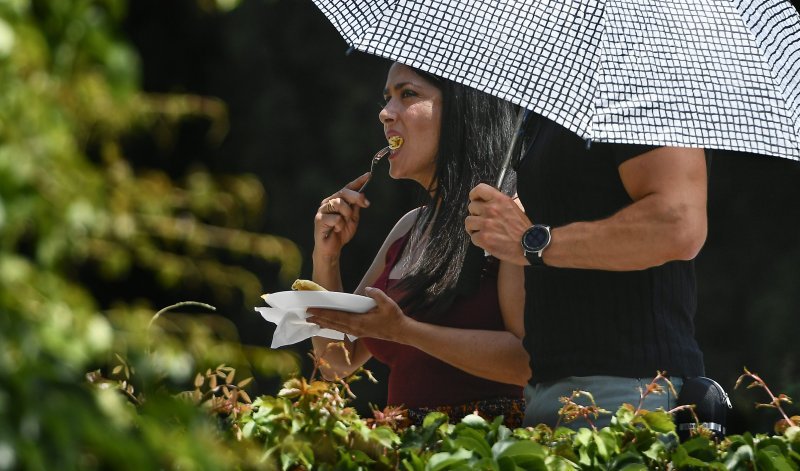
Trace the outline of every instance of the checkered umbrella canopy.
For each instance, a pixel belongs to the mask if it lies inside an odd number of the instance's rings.
[[[800,16],[788,0],[314,0],[348,43],[358,50],[395,60],[515,102],[562,125],[586,139],[596,141],[726,149],[800,160]]]

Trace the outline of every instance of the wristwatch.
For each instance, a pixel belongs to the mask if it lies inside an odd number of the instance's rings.
[[[543,266],[544,262],[542,258],[542,252],[547,248],[551,241],[550,226],[539,224],[534,224],[523,233],[521,241],[524,254],[532,266]]]

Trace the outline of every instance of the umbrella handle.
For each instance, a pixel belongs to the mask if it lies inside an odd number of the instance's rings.
[[[501,170],[496,181],[495,187],[501,191],[507,170],[510,166],[511,160],[516,149],[519,138],[523,133],[523,125],[526,121],[530,111],[523,107],[519,111],[516,119],[515,126],[516,130],[506,152],[501,166]],[[484,256],[488,258],[491,254],[488,251],[484,250]]]
[[[526,120],[529,110],[523,107],[520,110],[516,119],[515,126],[516,131],[513,136],[502,163],[500,172],[497,179],[495,187],[501,189],[507,171],[510,165],[512,157],[516,149],[519,138],[523,133],[523,124]]]

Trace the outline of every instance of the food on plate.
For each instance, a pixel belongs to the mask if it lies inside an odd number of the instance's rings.
[[[291,289],[297,291],[327,291],[325,288],[314,282],[310,280],[302,279],[297,279],[292,283]],[[266,301],[269,295],[270,294],[264,294],[260,297]]]
[[[310,280],[304,279],[298,279],[293,282],[291,289],[294,290],[317,291],[327,291],[325,288],[314,282]]]
[[[393,136],[389,138],[388,137],[388,141],[390,149],[395,150],[401,147],[404,141],[402,137],[398,136]]]

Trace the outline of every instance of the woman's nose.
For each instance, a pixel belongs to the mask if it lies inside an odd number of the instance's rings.
[[[384,124],[394,120],[396,116],[395,112],[390,109],[390,103],[388,103],[379,111],[379,121]]]

